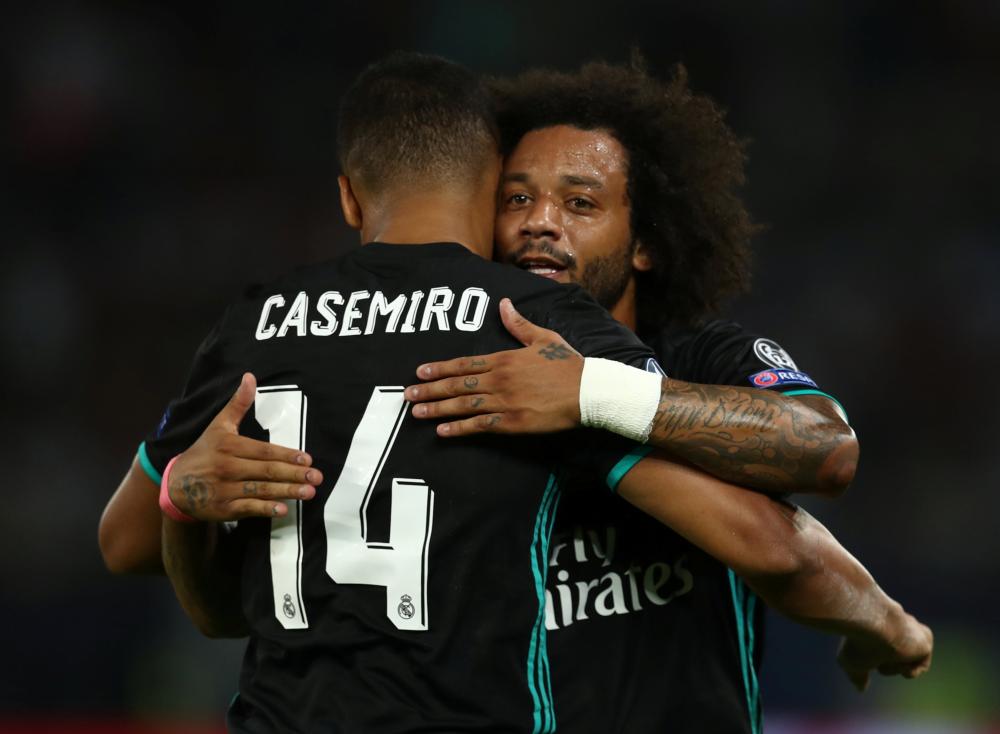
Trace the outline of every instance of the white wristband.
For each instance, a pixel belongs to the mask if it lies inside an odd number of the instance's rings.
[[[598,358],[585,358],[581,380],[579,401],[582,426],[604,429],[640,442],[645,442],[648,438],[659,403],[661,391],[661,375],[610,360]]]

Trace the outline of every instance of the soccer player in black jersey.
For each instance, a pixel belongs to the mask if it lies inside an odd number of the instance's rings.
[[[759,388],[776,394],[757,404],[735,391],[706,393],[705,410],[679,409],[666,389],[652,438],[675,454],[737,483],[788,491],[843,490],[853,476],[857,445],[837,401],[822,391],[776,342],[711,316],[727,298],[747,284],[747,241],[754,228],[734,188],[742,182],[744,153],[713,102],[688,90],[682,69],[665,85],[636,68],[593,64],[574,75],[531,72],[501,85],[501,126],[508,148],[496,233],[497,257],[555,281],[580,283],[619,320],[639,332],[672,378],[689,382]],[[554,696],[562,724],[574,732],[758,732],[762,726],[757,679],[763,637],[761,604],[735,573],[688,541],[612,495],[576,491],[560,504],[550,553],[547,612]],[[477,388],[452,390],[446,381],[434,398],[464,395],[479,402],[481,417],[439,427],[454,436],[479,431],[482,420],[492,422],[488,430],[523,430],[524,408],[550,400],[556,385],[576,386],[572,378],[545,379],[538,367],[506,365],[524,378],[489,393],[486,358],[475,367],[432,365],[436,375],[479,376]],[[734,434],[728,442],[710,430],[730,420],[734,426],[751,414],[768,421],[784,411],[797,411],[786,440],[803,448],[800,462],[769,463],[767,452],[788,454],[779,447]],[[440,417],[468,413],[468,406],[454,401],[416,407],[417,416]],[[852,676],[850,645],[841,660]]]
[[[341,201],[346,217],[368,245],[327,263],[309,266],[251,292],[231,307],[199,350],[183,395],[144,445],[141,460],[162,479],[164,564],[183,607],[207,632],[250,635],[239,690],[227,716],[231,731],[262,732],[554,731],[544,625],[544,584],[549,535],[563,471],[618,477],[635,465],[631,443],[600,433],[584,454],[565,441],[503,440],[440,442],[431,425],[409,419],[402,388],[416,363],[454,354],[516,346],[497,318],[495,304],[505,295],[554,328],[566,330],[575,349],[640,364],[653,355],[579,289],[571,290],[488,260],[500,163],[486,92],[469,72],[442,60],[402,54],[367,69],[344,98],[339,132]],[[213,491],[211,483],[171,462],[207,428],[238,383],[243,394],[251,388],[256,374],[255,416],[242,427],[247,435],[308,453],[329,479],[270,517],[243,520],[229,537],[204,521]]]
[[[306,499],[313,496],[314,486],[323,482],[316,469],[308,468],[312,458],[298,446],[286,452],[271,448],[252,457],[264,461],[248,461],[241,452],[251,443],[255,446],[254,451],[259,451],[259,447],[268,445],[246,439],[241,441],[235,435],[236,426],[252,400],[248,399],[249,382],[245,380],[232,403],[216,420],[209,423],[209,419],[221,405],[218,384],[212,385],[218,374],[229,372],[229,381],[236,382],[239,364],[229,364],[234,350],[238,353],[240,347],[233,344],[222,344],[214,337],[207,342],[194,372],[185,397],[173,407],[172,413],[166,418],[164,427],[148,440],[141,453],[139,461],[142,466],[133,467],[135,472],[145,471],[154,476],[165,468],[167,459],[172,454],[185,449],[193,443],[194,447],[183,455],[176,465],[177,471],[171,478],[170,487],[171,493],[183,508],[204,519],[219,519],[227,516],[218,513],[228,510],[232,513],[228,516],[261,514],[265,512],[279,515],[283,519],[278,525],[297,538],[321,537],[324,533],[335,542],[349,556],[355,551],[366,552],[358,548],[345,548],[342,542],[344,533],[326,528],[321,524],[317,529],[315,517],[310,529],[308,510],[299,515],[298,507],[293,515],[286,515],[286,505],[282,503],[274,503],[269,500],[279,497],[293,497],[300,496]],[[289,667],[296,667],[293,660],[291,665],[288,658],[293,658],[308,668],[308,661],[314,662],[319,686],[337,679],[338,671],[342,676],[347,671],[346,667],[330,667],[321,652],[317,653],[316,649],[307,643],[295,650],[296,655],[290,653],[284,648],[288,638],[282,638],[280,643],[276,643],[274,637],[269,637],[267,625],[273,627],[276,619],[284,629],[287,624],[309,624],[307,617],[309,593],[308,585],[313,584],[314,590],[319,598],[326,598],[329,594],[329,590],[322,587],[330,585],[330,580],[320,576],[320,581],[317,586],[316,574],[309,574],[309,556],[303,543],[303,565],[301,573],[295,563],[290,563],[287,555],[272,547],[266,551],[262,549],[259,536],[254,550],[252,523],[242,525],[239,535],[245,537],[249,536],[248,547],[244,561],[246,570],[245,579],[253,579],[257,594],[248,592],[250,598],[246,610],[250,612],[248,620],[252,627],[257,621],[264,625],[264,633],[258,633],[253,636],[247,667],[248,673],[244,677],[244,696],[234,705],[233,716],[235,725],[251,730],[256,726],[266,730],[275,726],[291,728],[296,725],[287,721],[275,722],[274,716],[288,716],[290,711],[296,711],[306,726],[312,726],[322,719],[324,711],[328,712],[348,730],[351,725],[356,723],[367,730],[378,725],[370,721],[359,723],[369,712],[363,711],[364,707],[359,703],[359,712],[350,706],[353,716],[349,715],[343,707],[343,701],[325,701],[326,707],[315,705],[315,700],[310,697],[310,691],[316,691],[315,687],[305,687],[302,694],[294,701],[278,704],[273,696],[269,695],[269,686],[284,675],[287,676]],[[363,336],[372,337],[372,344],[379,335],[379,327],[384,325],[387,330],[393,324],[401,329],[400,334],[417,334],[423,327],[426,314],[431,313],[426,318],[429,330],[433,332],[435,326],[440,327],[442,314],[440,308],[447,299],[447,295],[439,291],[437,295],[442,299],[441,303],[435,302],[439,308],[435,310],[430,309],[432,299],[428,298],[421,316],[419,304],[414,306],[414,301],[423,300],[424,296],[417,297],[418,291],[412,291],[410,302],[403,301],[397,304],[398,299],[394,298],[390,300],[384,297],[378,300],[378,296],[371,296],[371,310],[366,313],[356,312],[357,306],[368,302],[370,293],[362,296],[360,291],[352,291],[352,296],[347,297],[346,303],[340,302],[326,290],[316,298],[316,294],[310,295],[307,290],[304,297],[294,286],[300,281],[294,280],[301,274],[283,282],[284,290],[297,291],[285,294],[262,292],[250,296],[249,301],[235,307],[220,330],[219,335],[248,318],[247,313],[252,316],[246,324],[253,327],[256,342],[278,342],[291,336],[294,343],[297,337],[304,336],[307,343],[309,337],[324,337],[328,339],[335,334],[340,337]],[[199,548],[198,541],[207,539],[202,534],[214,532],[208,527],[187,528],[169,521],[165,525],[165,547],[172,552],[167,553],[168,566],[171,571],[171,576],[178,594],[188,611],[200,622],[204,630],[217,633],[243,632],[245,610],[237,609],[232,609],[232,605],[224,603],[233,598],[225,593],[225,586],[207,584],[205,580],[209,580],[214,584],[232,577],[225,574],[204,576],[202,572],[204,561],[197,552]],[[405,730],[413,726],[413,717],[420,715],[422,721],[432,718],[436,723],[430,725],[432,730],[440,730],[449,726],[464,730],[477,727],[482,719],[462,720],[448,719],[463,710],[463,704],[470,703],[462,697],[470,695],[468,690],[462,687],[462,681],[458,681],[452,695],[445,700],[431,696],[427,700],[413,701],[424,689],[423,684],[406,685],[399,689],[399,669],[394,677],[383,668],[375,674],[376,678],[380,674],[384,676],[381,681],[387,683],[391,691],[388,695],[390,699],[392,712],[383,719],[386,727],[391,730]],[[257,415],[257,422],[263,422],[269,425],[280,424],[276,430],[285,434],[283,439],[273,439],[295,445],[294,417],[303,415],[309,405],[312,411],[308,414],[312,416],[315,412],[314,404],[309,403],[306,391],[300,384],[279,386],[278,390],[261,390],[258,398]],[[522,694],[527,690],[531,699],[531,719],[522,730],[551,730],[554,726],[554,718],[546,700],[548,696],[547,687],[548,683],[547,664],[544,657],[544,634],[536,616],[529,647],[527,678],[525,685],[513,686],[520,689]],[[221,473],[215,469],[200,473],[197,466],[190,461],[185,465],[185,471],[180,471],[183,459],[197,455],[195,448],[214,432],[222,437],[216,447],[226,445],[225,455],[226,465],[222,467],[221,472],[239,475],[244,479],[256,478],[269,481],[256,482],[250,481],[242,482],[243,495],[230,502],[228,508],[219,507],[217,494],[221,494],[222,483],[217,481]],[[394,600],[386,596],[387,582],[384,587],[374,590],[376,598],[369,598],[366,610],[370,615],[358,614],[346,616],[360,619],[366,616],[370,618],[379,617],[384,623],[384,618],[400,620],[414,620],[421,617],[422,610],[426,608],[421,599],[416,600],[412,594],[402,594],[397,605],[393,606]],[[538,314],[530,313],[535,318],[545,317],[547,323],[570,331],[570,341],[583,348],[588,344],[604,343],[607,334],[595,334],[586,314],[582,320],[573,319],[569,324],[560,319],[560,307],[556,304],[537,309]],[[785,559],[765,558],[761,556],[743,559],[740,553],[734,553],[733,545],[724,539],[710,538],[713,531],[689,527],[685,528],[693,535],[700,535],[708,540],[707,544],[721,554],[747,573],[780,566]],[[701,503],[706,495],[725,496],[726,488],[713,483],[706,484],[704,478],[697,479],[689,472],[674,466],[672,470],[668,469],[666,474],[672,481],[685,484],[689,489],[694,488],[696,492],[685,500],[680,493],[671,498],[674,505],[683,505],[686,501]],[[513,718],[520,716],[519,706],[509,705],[510,701],[517,696],[508,697],[501,689],[491,689],[489,704],[477,698],[476,713],[487,716],[494,715],[499,708],[504,708],[506,715]],[[720,518],[720,524],[725,525],[724,520],[729,519],[729,529],[745,531],[768,512],[768,508],[751,508],[745,513],[745,517],[735,517],[723,518],[727,508],[722,506],[717,508]],[[279,593],[279,583],[272,584],[270,578],[265,585],[258,579],[254,579],[253,571],[266,563],[268,555],[270,557],[272,576],[276,574],[286,584],[291,583],[291,587]],[[356,206],[357,201],[349,187],[345,191],[344,205],[348,217],[364,227],[363,207]],[[376,262],[365,262],[367,257],[358,255],[360,265],[375,266],[370,272],[385,277],[387,272],[396,272],[397,268],[389,267],[393,263],[379,261],[377,254],[372,254],[370,259]],[[359,512],[350,519],[350,525],[359,524],[362,529],[361,533],[346,533],[357,540],[358,535],[364,536],[366,524],[371,521],[374,529],[377,524],[369,519],[369,513]],[[623,483],[623,493],[631,496],[655,511],[655,499],[651,501],[649,497],[640,497],[641,493],[628,486],[629,476]],[[428,228],[416,237],[426,236],[431,231],[440,231],[442,220],[428,224],[426,217],[411,216],[408,223],[412,226],[414,221],[419,221]],[[546,491],[543,495],[543,505],[551,517],[552,507],[557,500],[554,485],[546,484]],[[429,663],[424,671],[427,677],[439,682],[447,679],[449,674]],[[371,506],[371,513],[377,513],[380,498],[382,515],[386,514],[386,498],[384,493],[380,496],[376,493],[372,495]],[[421,481],[397,480],[400,484],[400,492],[420,492]],[[462,325],[469,327],[469,313],[451,314],[457,329],[462,330]],[[775,540],[775,546],[788,548],[795,543],[800,542],[801,538],[789,536]],[[647,474],[653,470],[648,467],[655,466],[656,462],[648,460],[641,463],[639,472],[647,472],[646,476],[655,478],[663,474]],[[416,210],[420,215],[433,209],[429,207],[430,199],[425,196]],[[356,463],[351,461],[354,443],[358,441],[359,432],[354,432],[346,463],[350,465]],[[331,563],[328,557],[327,572],[332,578],[337,572],[338,561],[334,559]],[[533,553],[533,558],[540,561],[539,574],[544,571],[544,549],[540,549],[538,553]],[[389,550],[378,543],[369,543],[362,544],[369,550]],[[541,351],[549,356],[561,353],[550,345],[546,345]],[[497,597],[505,598],[502,591],[497,591],[496,596],[491,593],[489,598],[494,608],[498,602]],[[387,532],[392,540],[392,527],[397,510],[394,509],[388,523],[382,522],[390,526]],[[386,470],[390,471],[392,461],[401,461],[398,456],[398,450],[393,450]],[[598,451],[594,455],[590,465],[599,467],[602,453]],[[492,722],[491,727],[502,728],[506,719],[501,717]],[[540,530],[532,538],[537,538],[539,546],[544,543],[545,533]],[[464,602],[460,597],[461,585],[452,589],[457,601]],[[427,603],[433,605],[434,594],[433,583],[426,595],[431,601]],[[405,710],[402,714],[397,707],[401,705],[405,708],[407,703],[420,711]],[[503,655],[509,656],[511,651],[505,647],[505,640],[500,640]],[[365,660],[352,659],[351,663],[364,669]],[[280,664],[268,659],[268,653],[282,658]],[[546,450],[553,453],[558,454],[556,445],[547,445]],[[448,323],[448,308],[455,306],[453,301],[444,311],[443,318]],[[352,635],[346,643],[349,648],[357,642]],[[437,261],[432,265],[426,264],[438,270],[442,268],[441,261]],[[337,479],[336,486],[340,488],[344,476],[343,472]],[[303,598],[299,598],[299,584],[304,584]],[[580,328],[580,340],[575,340],[572,335]],[[260,675],[261,668],[271,671],[271,675]],[[334,513],[332,524],[336,529],[338,516]],[[431,545],[430,562],[434,561],[434,547]],[[266,678],[271,678],[270,684],[261,686],[262,681]],[[362,321],[365,325],[362,333],[355,333],[353,329],[360,330]],[[284,545],[295,549],[297,543],[289,542]],[[307,486],[297,487],[295,482],[307,482]],[[440,479],[442,486],[447,486],[446,476]],[[537,597],[540,592],[536,582],[536,604],[540,601]],[[291,484],[273,483],[275,478]],[[319,457],[326,466],[329,457]],[[268,500],[263,502],[258,498],[268,494]],[[370,409],[375,399],[374,393],[368,405]],[[579,303],[573,300],[574,310],[579,308]],[[379,249],[368,246],[370,252],[374,253]],[[610,327],[605,322],[600,328],[606,330]],[[488,633],[482,629],[480,633],[481,639]],[[415,523],[410,522],[402,524],[408,528]],[[234,461],[233,456],[244,456],[244,458]],[[354,578],[349,575],[352,571],[348,568],[348,576],[340,579]],[[361,431],[362,438],[368,435],[368,431]],[[483,512],[490,512],[489,507],[484,505]],[[807,603],[799,609],[807,609],[811,605]],[[494,639],[489,642],[493,645],[498,644],[498,640]],[[198,434],[202,429],[206,429],[197,441]],[[210,404],[205,400],[209,396],[214,402]],[[411,552],[413,549],[412,538],[409,538]],[[788,545],[783,547],[779,541],[786,541]],[[461,640],[461,629],[455,635]],[[704,509],[704,504],[697,504],[697,508]],[[512,293],[517,296],[517,289],[513,287]],[[638,353],[634,353],[641,361],[645,362]],[[441,659],[435,659],[433,663],[442,663]],[[527,303],[530,308],[532,299],[528,298]],[[294,533],[290,530],[293,526],[298,530]],[[326,620],[322,614],[320,618],[321,623]],[[470,303],[477,297],[469,296]],[[313,554],[313,565],[318,562]],[[318,315],[319,319],[312,320],[313,315]],[[362,414],[368,417],[368,408]],[[371,227],[373,217],[367,221]],[[515,730],[521,729],[519,725],[514,725]],[[799,584],[798,591],[801,595],[802,588]],[[678,521],[678,525],[684,526],[684,522]],[[229,543],[224,543],[222,547],[229,547]],[[467,383],[474,386],[475,380]],[[288,436],[287,431],[291,431],[292,437]],[[302,428],[297,436],[301,438]],[[396,334],[394,330],[385,332]],[[478,473],[483,473],[481,465]],[[734,490],[739,494],[745,494],[738,490]],[[407,554],[399,554],[404,559]],[[330,639],[335,639],[337,635],[332,635]],[[297,668],[297,672],[302,672],[302,668]],[[443,724],[451,720],[453,724]],[[421,247],[425,253],[430,251]],[[261,435],[259,428],[255,433]],[[286,570],[282,576],[281,568]],[[404,545],[402,538],[399,546]],[[405,637],[396,639],[401,642]],[[257,562],[251,561],[256,556]],[[376,301],[380,306],[375,308]],[[439,645],[445,642],[438,640]],[[891,656],[883,655],[883,659]],[[343,312],[337,307],[343,307]],[[309,312],[315,309],[315,314]],[[427,496],[431,496],[429,489]],[[193,533],[194,537],[187,537]],[[490,714],[485,713],[488,708]],[[527,717],[521,719],[526,722]],[[403,311],[407,312],[404,318]],[[688,513],[689,517],[694,513]]]

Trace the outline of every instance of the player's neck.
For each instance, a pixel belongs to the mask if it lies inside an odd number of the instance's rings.
[[[492,258],[495,209],[493,195],[489,196],[442,192],[429,192],[394,198],[373,212],[366,212],[361,232],[363,242],[382,242],[396,244],[421,244],[435,242],[454,242],[487,259]]]
[[[609,313],[620,323],[626,326],[634,332],[637,327],[637,312],[636,289],[635,277],[630,278],[622,295],[616,304],[609,309]]]

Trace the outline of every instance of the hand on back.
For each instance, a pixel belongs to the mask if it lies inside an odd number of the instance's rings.
[[[304,452],[241,436],[238,432],[240,423],[254,401],[256,390],[256,379],[248,372],[234,395],[191,447],[180,455],[174,463],[168,477],[170,499],[181,511],[197,520],[218,522],[257,516],[272,517],[286,515],[288,510],[284,500],[312,498],[323,478],[319,470],[311,467],[312,458]]]
[[[430,382],[407,387],[405,398],[415,404],[412,413],[415,418],[465,418],[442,423],[437,426],[438,435],[450,437],[482,433],[545,433],[571,429],[580,424],[579,394],[584,359],[558,333],[538,327],[519,314],[508,299],[502,299],[500,307],[502,321],[509,332],[526,346],[518,349],[421,365],[416,372],[419,377]]]

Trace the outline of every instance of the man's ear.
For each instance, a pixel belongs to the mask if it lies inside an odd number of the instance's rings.
[[[636,240],[634,246],[632,257],[632,266],[634,270],[641,272],[646,272],[652,269],[653,263],[650,251],[640,240]]]
[[[362,228],[363,220],[362,211],[351,185],[350,181],[346,175],[339,175],[337,179],[340,193],[340,201],[345,222],[351,227],[358,230]]]

